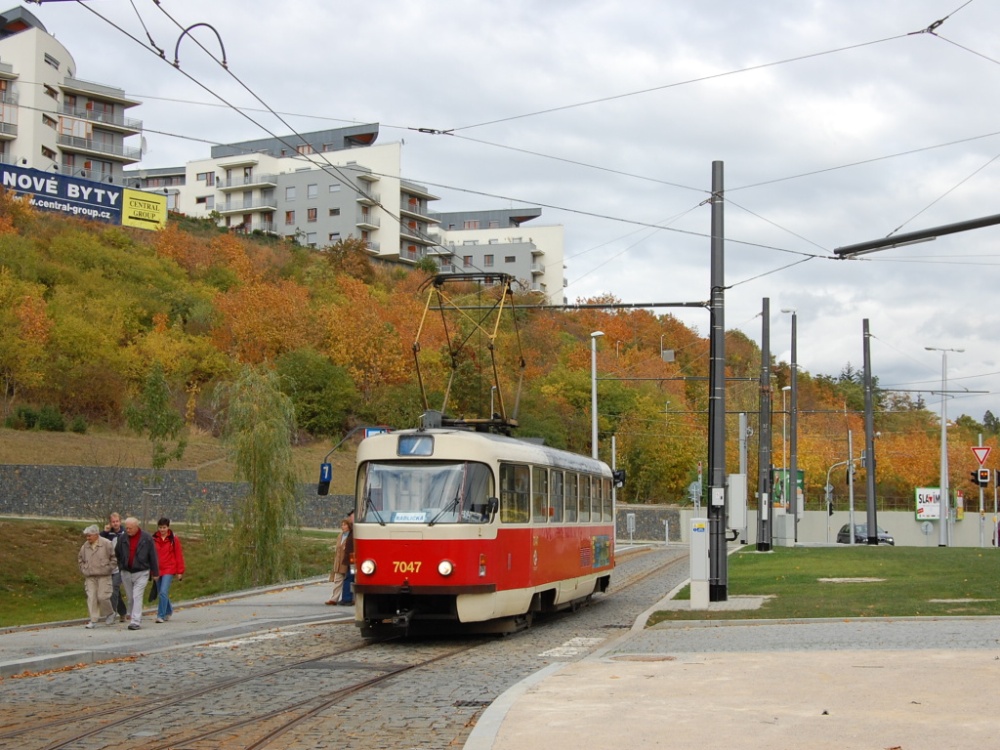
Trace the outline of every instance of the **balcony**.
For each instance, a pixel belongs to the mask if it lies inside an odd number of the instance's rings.
[[[380,243],[376,241],[367,240],[369,241],[365,241],[365,248],[369,251],[376,253],[380,252]]]
[[[401,203],[400,210],[400,214],[422,219],[426,222],[439,224],[441,220],[431,215],[428,209],[425,205],[405,203]]]
[[[63,91],[73,94],[82,94],[90,98],[118,103],[128,107],[140,105],[140,101],[128,99],[122,89],[92,82],[66,77],[61,87]]]
[[[125,162],[138,162],[141,158],[141,149],[130,147],[119,144],[100,142],[90,139],[60,134],[57,137],[57,142],[64,150],[99,156]]]
[[[66,106],[64,105],[60,111],[62,115],[97,123],[108,129],[131,133],[138,133],[142,131],[143,124],[141,120],[133,118],[128,118],[118,114]]]
[[[277,175],[271,174],[267,174],[257,175],[253,175],[236,177],[227,180],[217,179],[214,186],[221,191],[245,189],[257,187],[277,187]]]
[[[538,263],[531,263],[531,270],[532,274],[545,274],[545,268],[544,264]]]
[[[278,235],[276,223],[267,221],[253,221],[248,224],[246,223],[235,225],[230,228],[233,232],[246,234],[257,233],[261,233],[271,235]]]
[[[216,204],[215,210],[224,215],[250,212],[257,211],[273,211],[277,209],[277,198],[270,198],[253,201],[243,201],[220,204]]]
[[[362,213],[357,217],[356,226],[361,229],[374,230],[380,228],[380,217],[367,213]]]
[[[0,122],[0,139],[5,140],[10,140],[16,138],[18,129],[16,123]]]
[[[358,188],[357,202],[362,204],[372,206],[380,204],[380,194],[362,188]]]
[[[419,228],[412,228],[405,225],[401,225],[399,230],[401,239],[411,242],[415,242],[424,246],[430,246],[436,244],[434,240],[429,237]]]

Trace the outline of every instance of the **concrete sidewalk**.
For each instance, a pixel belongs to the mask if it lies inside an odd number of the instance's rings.
[[[641,615],[631,631],[581,661],[550,665],[507,691],[487,708],[464,746],[466,750],[519,750],[528,746],[557,750],[575,750],[580,747],[695,748],[702,750],[750,750],[880,748],[899,750],[987,747],[996,744],[997,720],[987,697],[1000,678],[1000,618],[920,618],[803,621],[733,620],[665,622],[648,629],[643,626],[652,611],[691,606],[668,598]],[[710,603],[710,609],[756,608],[761,605],[751,597]]]
[[[353,619],[353,607],[325,606],[330,584],[324,576],[302,582],[241,592],[227,596],[173,604],[175,613],[168,623],[155,624],[155,608],[145,610],[140,631],[128,631],[126,623],[100,624],[91,630],[84,628],[85,620],[37,626],[24,626],[0,631],[0,677],[31,671],[37,671],[143,653],[152,653],[196,643],[235,637],[256,631],[291,625]]]

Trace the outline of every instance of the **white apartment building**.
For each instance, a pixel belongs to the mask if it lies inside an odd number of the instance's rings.
[[[0,14],[0,161],[92,180],[123,185],[123,167],[141,160],[141,148],[125,144],[125,139],[142,133],[142,121],[126,117],[124,113],[141,102],[126,97],[124,91],[112,86],[77,79],[75,61],[67,49],[47,32],[43,24],[25,8],[16,7]]]
[[[436,236],[439,245],[429,251],[440,256],[442,271],[457,273],[504,273],[515,277],[521,288],[539,294],[542,301],[552,304],[565,304],[564,247],[564,228],[560,225],[523,225],[542,214],[541,208],[529,208],[439,213],[434,215],[438,222]]]
[[[129,171],[130,184],[149,190],[163,190],[168,196],[168,208],[197,218],[218,214],[220,222],[234,231],[263,233],[296,239],[302,245],[321,248],[352,235],[364,241],[370,252],[381,259],[415,263],[427,255],[435,241],[428,232],[435,221],[427,205],[438,198],[421,185],[400,178],[401,143],[376,144],[378,124],[333,129],[282,138],[267,138],[212,147],[210,157],[189,162],[182,168]]]

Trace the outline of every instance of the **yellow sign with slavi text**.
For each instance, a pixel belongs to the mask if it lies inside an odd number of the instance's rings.
[[[167,215],[167,201],[166,196],[137,190],[125,189],[122,208],[122,225],[157,231],[166,225]]]

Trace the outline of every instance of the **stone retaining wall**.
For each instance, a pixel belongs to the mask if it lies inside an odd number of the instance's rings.
[[[145,488],[149,470],[125,468],[34,465],[0,465],[0,516],[62,518],[104,521],[110,512],[117,511],[124,517],[135,516],[147,526],[153,525],[159,517],[165,516],[176,522],[196,523],[207,512],[230,512],[236,499],[246,492],[246,484],[223,482],[199,482],[195,470],[166,470],[162,488],[151,490]],[[681,541],[680,512],[676,507],[653,505],[617,505],[617,534],[620,542],[630,539],[664,541],[666,520],[669,525],[670,541]],[[353,497],[348,495],[317,496],[315,484],[302,484],[300,488],[299,523],[306,528],[339,529],[339,522],[353,505]],[[635,514],[635,529],[629,535],[628,514]]]
[[[134,516],[150,525],[164,515],[173,521],[194,523],[207,512],[231,511],[236,499],[247,491],[247,485],[227,482],[199,482],[195,470],[166,470],[161,488],[147,489],[148,470],[126,468],[22,465],[0,465],[0,516],[70,518],[100,521],[116,510],[124,517]],[[353,504],[353,497],[346,495],[316,496],[316,484],[300,485],[299,521],[303,527],[337,529],[341,520]]]

